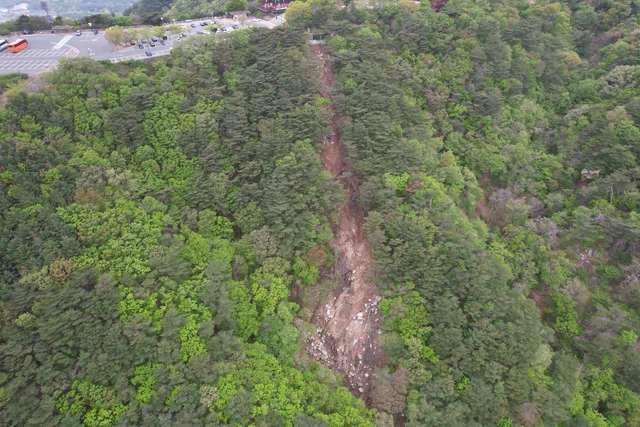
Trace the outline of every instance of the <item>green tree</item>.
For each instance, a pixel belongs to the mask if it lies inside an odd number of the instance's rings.
[[[131,39],[129,36],[128,38],[124,28],[119,26],[115,26],[110,28],[106,30],[104,36],[108,43],[113,45],[114,47],[118,47]]]
[[[247,4],[246,0],[229,0],[226,4],[225,9],[230,12],[237,11],[242,11],[247,9]]]

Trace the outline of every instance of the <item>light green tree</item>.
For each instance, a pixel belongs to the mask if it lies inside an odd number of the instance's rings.
[[[123,27],[113,27],[106,30],[104,36],[108,43],[116,47],[122,45],[125,41],[125,32]]]

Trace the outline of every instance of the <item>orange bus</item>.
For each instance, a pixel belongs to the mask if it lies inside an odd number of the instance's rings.
[[[28,47],[28,43],[26,39],[18,39],[8,44],[8,48],[10,52],[16,53]]]

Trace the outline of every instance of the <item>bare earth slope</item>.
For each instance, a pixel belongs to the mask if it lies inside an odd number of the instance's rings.
[[[309,339],[307,346],[309,352],[326,366],[344,376],[346,384],[354,395],[367,399],[371,390],[373,368],[380,365],[381,355],[377,347],[379,324],[378,306],[380,299],[375,290],[375,285],[368,280],[368,264],[371,258],[371,251],[365,240],[364,221],[364,212],[355,202],[358,195],[358,187],[354,180],[351,167],[344,161],[347,154],[346,146],[341,144],[337,118],[334,113],[329,121],[333,133],[324,143],[321,155],[323,166],[349,193],[348,201],[339,209],[339,220],[333,224],[334,237],[331,243],[338,256],[334,269],[341,286],[326,302],[320,303],[312,320],[317,329],[317,334]],[[318,62],[323,88],[321,96],[330,98],[334,79],[332,63],[324,46],[314,44],[311,48],[312,58]]]

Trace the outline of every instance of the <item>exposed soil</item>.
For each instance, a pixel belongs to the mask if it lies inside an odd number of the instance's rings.
[[[477,215],[486,222],[488,223],[488,220],[490,216],[490,210],[491,210],[489,206],[486,198],[483,198],[478,201],[476,205],[475,210],[476,215]]]
[[[311,321],[317,328],[317,334],[307,340],[307,349],[315,358],[329,368],[343,375],[346,385],[353,394],[368,401],[371,390],[373,369],[382,363],[383,359],[378,347],[379,322],[378,307],[380,299],[368,275],[368,264],[371,259],[371,251],[366,242],[364,226],[365,213],[355,202],[358,195],[358,185],[351,167],[346,161],[347,149],[340,141],[339,122],[332,103],[328,106],[332,111],[331,118],[327,119],[332,132],[324,142],[321,154],[323,168],[348,191],[348,199],[339,210],[333,225],[334,238],[331,243],[337,256],[332,273],[341,286],[327,300],[319,304]],[[310,49],[312,59],[317,62],[323,89],[319,95],[330,99],[334,80],[333,64],[324,45],[312,45]]]
[[[548,288],[545,284],[544,289],[540,290],[535,289],[531,290],[530,296],[534,301],[540,313],[540,317],[543,318],[550,304],[548,297],[549,293]]]
[[[448,0],[430,0],[430,3],[431,7],[437,11],[438,11],[445,6],[448,2]]]

